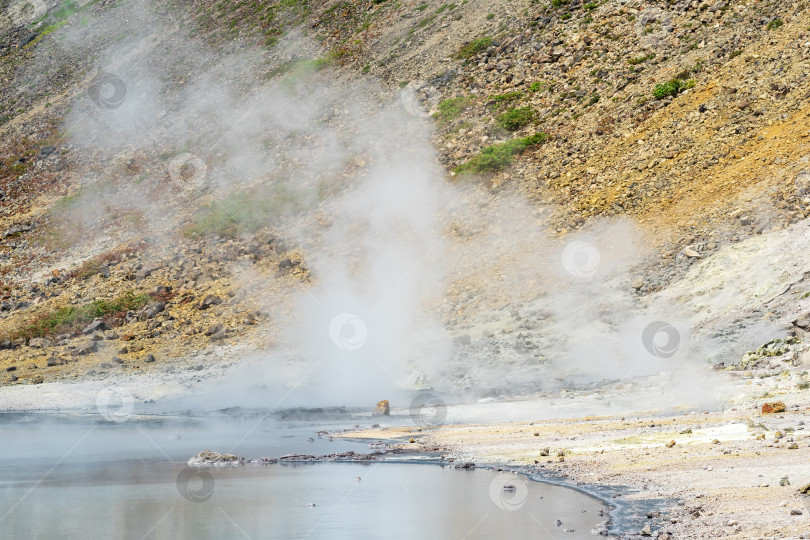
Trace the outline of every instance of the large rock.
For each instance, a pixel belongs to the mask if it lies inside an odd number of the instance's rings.
[[[390,410],[389,401],[383,400],[376,404],[372,413],[373,416],[390,416]]]
[[[83,329],[82,332],[83,335],[88,335],[92,334],[96,332],[107,330],[107,324],[102,320],[95,320]]]
[[[224,454],[209,450],[204,450],[191,458],[188,462],[189,466],[203,467],[206,466],[240,466],[244,464],[246,459],[232,454]]]
[[[785,403],[776,401],[778,402],[770,402],[762,404],[762,414],[773,414],[778,413],[785,412],[786,408]]]
[[[58,365],[62,365],[66,363],[62,358],[56,356],[52,356],[47,359],[47,366],[50,367],[56,366]]]
[[[54,343],[50,339],[39,337],[35,338],[31,338],[28,343],[29,347],[36,348],[45,348],[49,347]]]
[[[78,355],[86,355],[96,351],[98,347],[97,342],[91,340],[78,346],[71,354]]]
[[[142,309],[138,316],[139,320],[145,320],[154,318],[157,314],[163,312],[166,306],[166,303],[162,301],[158,301],[148,305]]]

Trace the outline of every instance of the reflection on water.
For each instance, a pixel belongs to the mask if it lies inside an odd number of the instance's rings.
[[[0,459],[0,538],[74,538],[197,539],[208,538],[331,539],[386,538],[414,539],[591,538],[590,530],[605,518],[598,516],[603,504],[573,490],[532,482],[514,474],[480,470],[465,471],[426,465],[391,463],[357,464],[340,463],[252,465],[238,468],[188,469],[184,461],[202,447],[226,451],[232,446],[245,450],[236,453],[252,457],[296,452],[317,453],[365,450],[361,445],[317,438],[318,425],[249,419],[218,421],[130,421],[126,425],[100,424],[83,419],[56,422],[17,420],[0,425],[4,447]],[[263,445],[265,451],[250,451]]]

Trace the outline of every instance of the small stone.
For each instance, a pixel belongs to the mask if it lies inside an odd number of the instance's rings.
[[[155,355],[149,354],[144,358],[144,362],[149,363],[155,362],[156,360],[154,356]]]
[[[643,536],[652,536],[652,530],[649,524],[647,524],[641,529],[640,534]]]
[[[683,254],[688,257],[693,258],[700,258],[700,254],[694,250],[690,248],[686,248],[683,250]]]
[[[674,440],[672,440],[667,443],[666,442],[666,447],[669,448],[675,447],[676,443]]]
[[[32,384],[38,385],[36,384],[41,384],[45,381],[44,380],[42,376],[36,376],[31,380],[32,382]]]
[[[796,442],[792,442],[787,445],[787,449],[798,449],[799,447],[797,443]]]
[[[804,513],[799,509],[793,509],[790,511],[790,515],[795,516],[801,515]]]
[[[644,286],[644,284],[643,280],[637,278],[633,281],[631,285],[633,289],[639,290],[640,289]]]

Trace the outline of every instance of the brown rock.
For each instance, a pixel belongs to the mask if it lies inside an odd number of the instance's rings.
[[[674,440],[669,441],[671,442],[666,443],[666,447],[669,448],[675,447],[676,443]]]
[[[782,402],[769,402],[763,404],[761,410],[762,414],[773,414],[778,413],[785,412],[786,408],[785,404]]]

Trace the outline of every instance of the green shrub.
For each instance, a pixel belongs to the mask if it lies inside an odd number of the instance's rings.
[[[465,44],[461,47],[456,55],[458,59],[467,59],[472,57],[484,50],[493,45],[494,41],[491,37],[482,37]]]
[[[489,174],[497,172],[511,165],[515,156],[520,154],[528,148],[540,145],[549,138],[545,133],[537,133],[530,136],[514,139],[482,149],[480,153],[455,169],[455,173],[460,175],[477,174]]]
[[[434,113],[434,117],[440,125],[449,122],[458,118],[465,109],[471,105],[473,98],[471,97],[462,96],[444,100],[438,104],[438,112]]]
[[[566,0],[551,0],[551,6],[555,8],[560,7],[561,7],[567,4],[569,2]]]
[[[488,96],[490,100],[495,102],[496,107],[500,107],[522,98],[524,94],[519,91],[514,91],[503,94],[497,95]]]
[[[545,87],[545,83],[538,81],[531,83],[529,87],[529,91],[533,92],[537,92],[543,90]]]
[[[498,126],[509,131],[516,131],[530,124],[536,117],[536,112],[529,107],[521,107],[519,108],[512,108],[496,117],[496,122]]]
[[[772,21],[767,25],[766,29],[769,31],[779,28],[784,25],[784,21],[778,18]]]
[[[696,81],[692,79],[687,80],[675,78],[665,83],[657,84],[654,88],[652,93],[655,98],[660,99],[671,96],[673,97],[686,89],[694,87]]]

